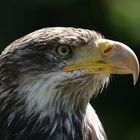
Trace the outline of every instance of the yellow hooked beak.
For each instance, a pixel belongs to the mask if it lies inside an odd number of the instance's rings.
[[[105,73],[116,74],[133,74],[134,85],[137,81],[139,76],[139,63],[137,58],[135,54],[129,47],[122,43],[110,40],[104,39],[99,39],[96,43],[95,47],[91,46],[84,47],[76,51],[78,56],[77,56],[72,64],[64,67],[63,70],[66,71],[71,71],[81,69],[86,69],[89,74]]]

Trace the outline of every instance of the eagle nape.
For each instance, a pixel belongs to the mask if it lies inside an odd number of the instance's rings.
[[[134,52],[129,47],[122,43],[115,41],[104,39],[101,34],[97,33],[97,32],[85,29],[68,27],[52,27],[39,30],[29,34],[13,42],[4,50],[0,56],[0,140],[108,140],[103,127],[94,110],[89,103],[90,99],[102,91],[102,89],[108,85],[111,74],[133,74],[134,84],[137,82],[139,75],[139,62]]]

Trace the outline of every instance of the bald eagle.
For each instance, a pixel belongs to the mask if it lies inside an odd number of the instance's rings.
[[[101,34],[86,29],[66,27],[52,27],[39,30],[29,34],[11,43],[2,53],[0,57],[0,140],[107,140],[103,127],[90,103],[89,104],[90,99],[100,93],[104,87],[108,85],[111,74],[133,74],[134,84],[136,83],[139,73],[139,66],[137,57],[131,49],[122,43],[110,40],[104,39]]]

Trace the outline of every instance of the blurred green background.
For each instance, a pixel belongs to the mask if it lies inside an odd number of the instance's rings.
[[[1,0],[0,3],[0,52],[10,43],[16,39],[33,31],[41,28],[53,26],[69,26],[85,28],[95,30],[103,34],[107,39],[117,40],[126,44],[132,48],[135,52],[140,60],[140,0]],[[108,88],[103,91],[97,98],[91,101],[103,124],[109,139],[110,140],[140,140],[140,79],[135,87],[133,84],[132,77],[127,75],[122,76],[114,75],[113,74],[110,84]]]

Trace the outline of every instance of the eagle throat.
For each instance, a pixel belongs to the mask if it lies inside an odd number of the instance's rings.
[[[7,140],[11,138],[15,139],[20,139],[24,138],[25,140],[32,138],[37,139],[38,136],[43,139],[50,140],[62,139],[67,140],[80,140],[84,138],[85,140],[89,140],[89,137],[94,137],[95,140],[99,137],[104,136],[104,132],[100,127],[100,121],[96,117],[97,128],[94,127],[95,124],[86,126],[90,120],[86,119],[88,107],[88,103],[90,99],[93,95],[96,95],[99,90],[104,87],[108,80],[108,75],[88,76],[82,76],[77,73],[54,73],[47,75],[40,75],[36,76],[32,75],[22,78],[22,83],[19,79],[18,84],[8,86],[11,87],[10,89],[1,91],[1,106],[4,106],[1,109],[1,117],[0,124],[5,123],[3,127],[1,133],[3,129],[8,133],[12,133],[12,135],[7,136]],[[1,140],[5,139],[5,134],[1,134]],[[101,136],[98,136],[96,130],[101,131]],[[84,129],[88,132],[83,133]],[[93,110],[93,115],[96,116],[96,115]],[[17,133],[20,133],[20,135],[16,136]],[[96,77],[96,84],[94,82]],[[14,128],[20,128],[17,130]],[[102,86],[96,86],[101,85],[102,82]],[[95,85],[95,89],[93,85]],[[5,101],[5,97],[7,98]]]

